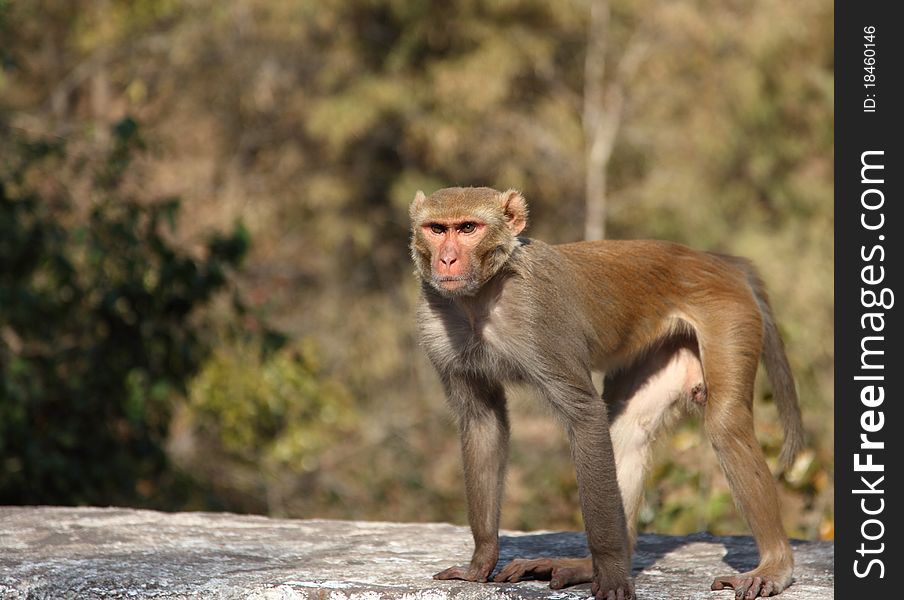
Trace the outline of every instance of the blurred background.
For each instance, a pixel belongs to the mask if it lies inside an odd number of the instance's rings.
[[[0,504],[124,505],[172,510],[224,510],[298,517],[467,522],[457,440],[438,382],[412,336],[417,287],[408,255],[407,206],[415,192],[457,184],[522,189],[532,209],[528,234],[554,243],[591,238],[667,238],[702,249],[746,255],[759,266],[767,283],[799,386],[809,447],[779,480],[786,527],[795,538],[833,538],[833,165],[833,6],[825,1],[535,0],[192,0],[0,0]],[[574,476],[564,434],[528,389],[512,391],[513,442],[502,523],[506,528],[581,528]],[[690,419],[660,441],[641,516],[641,531],[747,533],[698,422]],[[783,433],[767,385],[761,380],[756,399],[757,431],[774,471]]]

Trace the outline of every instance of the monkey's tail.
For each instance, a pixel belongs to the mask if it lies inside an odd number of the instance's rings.
[[[754,267],[745,261],[744,270],[757,302],[763,319],[764,335],[762,359],[773,388],[773,393],[784,430],[785,437],[780,459],[783,468],[789,468],[804,444],[804,433],[798,397],[794,380],[782,340],[779,333],[764,285]]]

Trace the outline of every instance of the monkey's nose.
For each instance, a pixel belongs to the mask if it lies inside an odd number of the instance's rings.
[[[453,256],[448,256],[450,257],[440,257],[440,261],[446,266],[450,266],[457,261],[457,258]]]

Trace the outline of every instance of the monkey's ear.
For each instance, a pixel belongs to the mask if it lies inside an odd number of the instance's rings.
[[[426,199],[425,193],[421,190],[417,190],[416,194],[414,199],[410,205],[409,210],[409,216],[413,219],[420,209]]]
[[[500,194],[503,210],[506,220],[506,224],[510,230],[514,235],[518,235],[526,226],[528,213],[526,201],[520,192],[514,189],[510,189]]]

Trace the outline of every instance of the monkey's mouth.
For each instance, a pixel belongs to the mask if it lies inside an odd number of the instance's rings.
[[[451,283],[463,283],[469,280],[471,278],[466,275],[461,275],[457,276],[435,276],[434,279],[435,282],[441,285]]]
[[[436,287],[449,291],[454,291],[466,286],[470,282],[471,277],[467,275],[449,276],[451,275],[443,276],[437,275],[433,277],[433,282]]]

